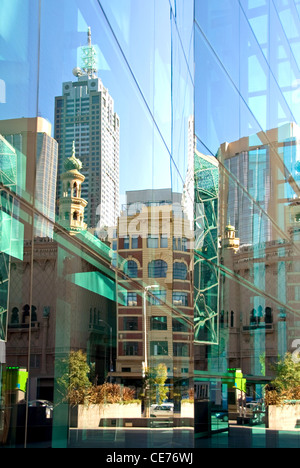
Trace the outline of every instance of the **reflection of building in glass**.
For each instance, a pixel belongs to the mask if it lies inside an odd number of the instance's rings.
[[[276,360],[278,354],[282,356],[290,349],[294,336],[293,329],[297,314],[298,304],[296,283],[299,252],[296,230],[299,207],[298,169],[300,156],[299,149],[299,127],[293,123],[221,146],[218,156],[222,168],[219,174],[222,181],[220,196],[221,200],[221,231],[224,237],[224,224],[231,221],[238,233],[240,247],[232,250],[222,242],[222,260],[225,270],[222,275],[222,297],[223,303],[219,305],[224,315],[229,314],[228,323],[232,323],[233,328],[241,324],[245,338],[246,330],[256,337],[252,345],[256,355],[246,364],[250,350],[246,351],[241,348],[238,354],[243,356],[243,364],[248,373],[260,375],[259,356],[264,356],[264,366],[270,370],[270,364]],[[244,341],[241,336],[240,347]]]
[[[21,244],[22,256],[17,257],[17,253],[12,248],[9,252],[13,259],[13,265],[10,269],[9,291],[7,286],[6,291],[9,296],[9,308],[6,322],[7,330],[6,365],[28,369],[27,349],[30,341],[31,352],[30,359],[29,398],[33,400],[39,398],[53,401],[55,389],[55,359],[60,359],[71,349],[78,349],[78,342],[86,353],[89,364],[95,367],[98,383],[103,383],[109,370],[107,358],[110,350],[115,362],[115,345],[106,341],[107,331],[101,322],[109,323],[115,337],[115,281],[103,273],[108,247],[99,240],[91,236],[94,241],[93,249],[86,252],[86,243],[90,237],[83,222],[83,214],[86,201],[75,195],[79,195],[81,176],[79,170],[81,166],[80,162],[73,153],[65,162],[66,171],[62,176],[62,183],[69,191],[69,196],[63,197],[61,206],[63,216],[67,212],[71,215],[61,223],[68,233],[56,229],[55,241],[48,237],[34,237],[33,244],[31,240],[26,240]],[[58,353],[54,349],[59,338],[62,333],[62,344]],[[32,252],[34,248],[34,267],[31,279],[29,266],[32,261]],[[66,308],[64,301],[67,288],[70,303]],[[32,281],[34,293],[31,298],[28,285]],[[77,183],[76,187],[68,187],[69,179]],[[73,254],[79,246],[81,250],[81,256]],[[74,220],[73,212],[78,212],[78,219]],[[3,298],[4,284],[1,289],[0,300]],[[70,312],[73,319],[67,323]],[[61,261],[59,270],[56,266]],[[3,237],[6,231],[2,229]]]
[[[114,290],[114,283],[103,275],[100,269],[96,269],[84,258],[76,258],[72,253],[75,247],[81,245],[84,257],[84,244],[74,243],[71,238],[58,233],[56,242],[48,238],[34,238],[34,251],[35,249],[33,283],[35,288],[31,308],[28,288],[30,272],[28,266],[31,260],[32,244],[28,240],[25,244],[23,261],[15,260],[10,276],[10,296],[8,316],[8,341],[6,351],[6,365],[28,368],[26,349],[31,338],[30,375],[30,399],[42,398],[53,401],[55,385],[55,374],[54,361],[64,356],[70,348],[76,350],[81,342],[81,349],[87,353],[88,361],[95,366],[99,383],[103,382],[108,371],[109,344],[106,339],[108,330],[101,324],[103,320],[110,322],[115,336],[114,325],[115,321]],[[61,273],[66,277],[64,282],[57,270],[57,260],[63,259],[63,269]],[[71,305],[66,308],[63,301],[67,287]],[[59,352],[55,351],[55,344],[62,334],[62,343]],[[65,325],[70,312],[72,316],[71,324]],[[115,344],[112,351],[115,361]]]
[[[208,202],[212,192],[207,190],[207,184],[216,188],[214,192],[217,209],[212,210],[209,203],[206,207],[202,196],[200,206],[195,205],[195,231],[196,245],[195,256],[215,271],[215,284],[218,297],[218,340],[213,341],[196,345],[195,370],[210,377],[209,392],[214,388],[214,395],[210,394],[215,410],[222,404],[229,411],[230,417],[236,420],[240,415],[236,400],[232,403],[233,396],[237,397],[240,386],[234,390],[233,375],[237,372],[245,379],[241,396],[256,401],[263,401],[265,385],[271,381],[274,375],[273,363],[293,349],[293,343],[297,336],[297,326],[299,322],[300,299],[298,284],[300,251],[298,241],[298,225],[300,217],[299,191],[298,187],[299,129],[295,124],[287,124],[279,128],[221,145],[217,158],[195,156],[195,180],[200,182],[195,192],[205,193]],[[197,178],[197,164],[203,161],[214,161],[216,185],[212,177]],[[211,292],[210,282],[207,277],[204,282],[206,294]],[[205,243],[207,227],[215,232]],[[215,257],[208,252],[211,245],[215,247]],[[201,232],[198,228],[199,218],[204,227]],[[195,261],[195,279],[197,279],[197,262]],[[216,378],[214,373],[222,373],[222,377]],[[203,243],[197,244],[199,238]],[[214,242],[208,242],[213,237]]]
[[[12,253],[12,239],[13,235],[12,230],[12,216],[11,218],[13,204],[7,191],[1,189],[0,196],[0,223],[1,227],[0,234],[0,279],[1,283],[0,298],[0,342],[5,342],[7,338],[7,318],[8,296],[9,284],[10,264],[9,257]],[[0,181],[2,186],[12,191],[15,191],[17,179],[17,157],[14,149],[0,134]]]
[[[16,151],[13,146],[10,145],[7,140],[0,135],[0,181],[3,186],[8,187],[13,191],[16,192],[17,176],[17,156]]]
[[[45,216],[42,221],[36,218],[37,225],[37,235],[42,236],[46,236],[51,235],[52,229],[50,221],[54,222],[55,218],[56,181],[57,175],[57,143],[51,136],[51,124],[43,118],[39,117],[37,118],[28,118],[5,120],[0,120],[0,132],[15,150],[17,157],[16,177],[18,186],[17,191],[20,195],[25,196],[24,190],[30,198],[34,196],[36,209]]]
[[[264,243],[260,248],[262,255],[258,255],[258,244],[240,246],[237,250],[233,245],[223,244],[222,253],[223,267],[221,284],[222,298],[220,305],[220,334],[223,339],[223,346],[228,339],[227,357],[229,367],[241,368],[245,374],[252,375],[252,381],[255,382],[255,375],[258,380],[262,378],[268,379],[272,374],[272,364],[278,359],[278,355],[283,356],[290,348],[293,337],[291,332],[289,337],[286,332],[294,327],[297,313],[293,303],[288,299],[289,277],[287,266],[294,254],[291,242],[280,242],[272,241]]]
[[[65,172],[61,175],[62,195],[59,200],[59,223],[71,233],[75,234],[79,231],[86,229],[86,225],[84,222],[84,211],[87,204],[87,201],[81,198],[82,183],[84,182],[84,176],[79,172],[82,168],[82,164],[80,160],[75,157],[75,145],[73,144],[72,154],[71,157],[67,158],[64,163]]]
[[[218,159],[224,167],[222,173],[224,182],[220,196],[222,200],[222,208],[224,215],[222,222],[226,224],[228,222],[234,225],[243,244],[264,242],[281,238],[286,229],[284,215],[284,203],[295,196],[299,196],[299,190],[297,182],[299,182],[299,168],[300,154],[298,146],[300,131],[299,127],[292,123],[264,132],[230,143],[225,143],[219,148]],[[224,224],[219,228],[224,231]],[[225,216],[227,210],[227,219]]]
[[[185,0],[184,12],[167,2],[146,2],[139,8],[119,8],[116,2],[71,2],[67,5],[51,0],[42,3],[22,2],[10,9],[1,3],[1,22],[7,26],[1,33],[1,48],[0,110],[2,119],[34,116],[17,129],[1,127],[0,134],[12,165],[16,155],[16,183],[1,179],[1,254],[7,261],[1,262],[0,305],[6,293],[9,300],[6,312],[1,309],[0,368],[0,445],[10,447],[106,445],[114,427],[119,426],[126,437],[111,442],[116,446],[151,446],[155,445],[193,447],[191,400],[179,410],[180,401],[192,395],[192,330],[193,320],[191,254],[188,243],[191,236],[184,229],[180,197],[158,197],[156,206],[146,203],[140,215],[155,209],[150,219],[155,220],[163,199],[163,217],[168,221],[159,238],[153,229],[148,230],[141,249],[152,253],[143,264],[142,278],[135,278],[140,271],[139,265],[124,255],[121,271],[114,266],[116,258],[107,241],[102,243],[97,233],[109,234],[111,226],[116,227],[119,213],[119,120],[109,93],[97,76],[96,56],[89,28],[87,45],[83,47],[87,25],[91,24],[101,43],[102,78],[116,98],[125,123],[124,140],[123,183],[127,190],[158,185],[157,174],[170,181],[169,188],[181,187],[186,173],[185,140],[186,116],[192,113],[193,93],[192,66],[193,0]],[[168,364],[168,383],[176,378],[176,390],[172,396],[178,407],[158,421],[158,431],[153,432],[151,419],[141,410],[146,399],[138,393],[134,395],[121,385],[127,376],[130,357],[134,358],[136,340],[148,352],[149,364]],[[147,282],[161,286],[148,292],[148,340],[134,338],[136,322],[132,317],[140,317],[131,292],[143,297]],[[137,403],[110,408],[101,399],[99,385],[117,379],[121,384],[113,387],[114,397],[141,397]],[[136,308],[133,313],[125,313],[119,332],[131,335],[125,339],[118,338],[127,351],[121,371],[116,372],[117,304],[119,309]],[[79,380],[71,372],[70,360],[76,351],[82,356]],[[68,76],[76,62],[70,63],[80,49],[83,54],[83,63]],[[73,141],[75,157],[82,161],[83,171],[75,161],[64,163],[72,153]],[[132,258],[141,239],[132,235]],[[143,355],[137,372],[139,384],[143,381],[142,370]],[[55,138],[51,138],[50,125],[37,114],[50,118]],[[141,156],[141,163],[132,168],[133,154]],[[123,410],[136,406],[134,414],[127,410],[130,420],[125,420]],[[1,269],[5,262],[10,270],[8,275]],[[155,384],[150,390],[156,401]],[[160,429],[167,419],[168,430]],[[82,411],[91,410],[82,420]],[[93,405],[84,406],[87,397]],[[139,216],[131,214],[134,223]],[[60,167],[56,167],[58,152]]]
[[[1,42],[0,119],[33,116],[37,119],[23,119],[18,128],[10,128],[12,120],[0,123],[0,446],[11,447],[92,447],[191,447],[265,447],[299,446],[300,408],[293,398],[292,410],[299,414],[282,430],[283,417],[271,431],[264,398],[265,385],[273,378],[273,364],[288,351],[293,352],[300,343],[300,194],[299,129],[292,122],[300,123],[300,0],[200,1],[72,1],[46,0],[42,1],[0,2]],[[89,367],[88,376],[92,384],[118,380],[117,393],[125,395],[124,383],[138,389],[142,383],[143,363],[167,363],[171,399],[177,403],[191,388],[192,346],[195,354],[195,433],[203,439],[193,440],[192,420],[187,421],[178,407],[160,418],[146,418],[142,400],[137,413],[124,417],[122,404],[112,412],[108,404],[82,405],[83,412],[91,410],[81,421],[72,401],[67,402],[58,390],[61,360],[75,350],[83,350]],[[97,67],[117,103],[122,121],[122,183],[126,189],[161,186],[158,177],[170,181],[170,189],[182,191],[182,200],[170,192],[130,193],[118,225],[119,130],[113,102],[97,75]],[[191,220],[195,193],[195,251],[183,226],[182,207]],[[194,103],[197,150],[195,161],[196,188],[194,192],[194,153],[193,118],[189,119],[188,158],[184,148],[188,136],[184,131]],[[90,30],[85,48],[85,31],[91,23],[101,47],[101,64],[98,68]],[[54,416],[48,419],[46,408],[31,407],[31,398],[51,399]],[[65,170],[65,159],[72,154],[73,140],[76,155],[83,163],[83,177],[77,163]],[[55,187],[57,149],[61,165],[58,172],[65,182],[58,197]],[[48,123],[36,117],[42,112],[51,119],[57,142],[52,139]],[[83,55],[82,64],[69,77],[79,50]],[[61,219],[54,224],[54,200]],[[210,439],[211,431],[224,432]],[[116,235],[109,234],[112,227],[118,227]]]
[[[194,208],[195,218],[195,244],[194,277],[195,299],[194,303],[195,313],[195,343],[211,343],[218,344],[218,324],[219,290],[219,276],[218,265],[219,261],[218,244],[218,222],[219,172],[218,161],[213,157],[202,155],[196,151],[195,156],[195,204]]]
[[[194,221],[194,156],[195,146],[194,123],[194,118],[190,117],[188,121],[188,164],[182,196],[182,205],[183,209],[191,224],[191,230],[192,228]]]
[[[55,98],[55,126],[54,136],[59,145],[58,161],[58,174],[62,174],[65,157],[71,153],[74,140],[76,152],[83,164],[85,180],[82,185],[82,195],[88,203],[85,213],[85,218],[88,228],[92,228],[116,225],[119,212],[119,117],[114,111],[114,102],[108,91],[103,85],[101,79],[96,76],[93,47],[90,43],[90,34],[89,37],[89,45],[83,48],[83,69],[77,68],[72,71],[79,80],[64,82],[62,86],[62,95]],[[58,198],[62,193],[58,191]]]
[[[193,318],[192,251],[190,247],[191,233],[188,219],[184,216],[180,205],[181,195],[167,190],[163,190],[127,192],[127,203],[118,222],[118,249],[120,268],[124,273],[124,277],[119,280],[119,284],[128,290],[125,305],[118,305],[118,351],[115,377],[128,385],[140,380],[145,359],[145,345],[148,366],[154,367],[163,361],[168,369],[168,381],[171,385],[170,397],[173,398],[173,386],[182,387],[183,392],[188,390],[193,374]],[[146,330],[146,344],[143,336]],[[142,301],[146,298],[146,304]]]

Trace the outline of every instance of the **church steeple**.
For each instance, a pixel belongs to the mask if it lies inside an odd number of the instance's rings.
[[[75,142],[73,142],[72,155],[66,159],[64,164],[65,172],[61,175],[62,191],[62,196],[59,201],[59,223],[72,234],[75,234],[80,231],[87,229],[87,226],[84,222],[84,210],[87,205],[87,201],[81,198],[81,188],[82,184],[85,179],[84,175],[79,172],[82,168],[82,164],[75,154]]]

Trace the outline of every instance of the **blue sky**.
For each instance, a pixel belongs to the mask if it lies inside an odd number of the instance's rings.
[[[79,66],[80,46],[86,45],[88,25],[92,31],[92,41],[98,52],[99,76],[115,101],[115,110],[120,117],[120,191],[122,195],[127,190],[169,187],[173,184],[175,190],[181,189],[187,162],[187,120],[193,109],[193,98],[191,72],[187,66],[187,61],[182,51],[181,42],[186,46],[190,60],[192,56],[192,15],[187,19],[186,24],[179,25],[182,38],[178,36],[177,27],[174,22],[171,29],[169,0],[142,1],[136,0],[102,0],[103,12],[97,0],[86,2],[82,0],[50,0],[42,2],[40,48],[40,63],[38,68],[38,0],[14,0],[14,9],[10,0],[2,0],[0,7],[0,56],[3,65],[0,70],[0,78],[6,83],[6,103],[0,103],[0,119],[30,117],[38,114],[53,123],[54,109],[54,97],[61,94],[62,82],[76,79],[72,74],[73,67]],[[173,56],[173,66],[177,73],[171,74],[171,52]],[[107,24],[103,11],[111,24],[114,33]],[[174,165],[170,165],[170,153],[174,159]]]
[[[115,111],[119,114],[121,126],[120,145],[120,193],[133,189],[172,187],[176,191],[181,190],[187,164],[187,121],[193,110],[193,0],[153,0],[149,1],[131,0],[63,0],[49,0],[41,2],[40,64],[38,68],[38,0],[0,0],[0,118],[32,117],[38,114],[53,122],[55,96],[60,95],[63,81],[73,80],[72,69],[79,64],[80,47],[86,44],[87,26],[92,28],[92,40],[98,51],[99,75],[115,101]],[[195,98],[196,132],[207,148],[207,153],[215,154],[220,144],[229,141],[292,121],[300,121],[299,91],[300,87],[299,71],[300,61],[299,23],[295,3],[289,2],[290,7],[285,7],[281,1],[250,0],[237,3],[230,0],[217,0],[198,0],[196,12],[196,94]],[[170,3],[177,14],[176,23],[170,20]],[[174,161],[170,165],[170,153]]]

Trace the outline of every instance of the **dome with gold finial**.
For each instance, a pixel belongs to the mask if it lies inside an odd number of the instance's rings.
[[[240,239],[236,237],[236,231],[235,226],[231,225],[230,220],[229,222],[225,227],[225,236],[222,240],[222,246],[226,248],[233,248],[236,252],[240,245]]]
[[[232,224],[231,226],[230,218],[229,221],[227,225],[225,227],[225,232],[235,232],[236,230],[234,226]]]
[[[79,232],[87,229],[87,225],[84,221],[84,210],[87,205],[87,201],[81,196],[82,184],[85,180],[85,176],[80,171],[82,164],[80,160],[75,155],[75,142],[73,141],[72,155],[68,158],[66,158],[64,163],[65,171],[61,176],[62,191],[59,200],[59,221],[62,227],[69,231],[72,236]]]
[[[65,170],[68,171],[75,170],[80,171],[82,168],[82,163],[75,155],[75,141],[73,141],[72,155],[68,158],[65,160],[64,165]]]

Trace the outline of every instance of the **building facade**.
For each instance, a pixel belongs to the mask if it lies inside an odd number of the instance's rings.
[[[6,448],[37,447],[70,448],[77,447],[153,449],[157,452],[175,449],[238,447],[299,447],[298,381],[299,351],[299,82],[300,0],[152,0],[63,0],[1,0],[0,7],[0,445]],[[277,386],[281,359],[292,371],[283,395]],[[275,415],[285,407],[289,417]]]
[[[82,47],[83,61],[83,68],[73,68],[73,74],[77,77],[77,81],[67,81],[62,84],[62,95],[55,98],[55,127],[54,136],[58,143],[59,150],[58,159],[58,175],[62,174],[64,161],[66,154],[70,153],[74,140],[76,153],[80,155],[84,167],[83,172],[85,179],[82,188],[82,193],[88,204],[85,214],[85,221],[90,229],[100,229],[105,226],[116,226],[119,209],[119,143],[120,119],[114,111],[114,101],[100,79],[97,75],[96,64],[96,52],[91,43],[90,29],[88,29],[88,46]],[[59,189],[58,197],[62,196]]]
[[[10,143],[17,153],[16,174],[16,191],[22,196],[27,192],[35,199],[34,203],[37,210],[45,215],[52,223],[45,221],[39,226],[37,234],[42,237],[51,236],[52,224],[55,220],[56,193],[57,179],[58,149],[57,141],[52,136],[52,127],[49,121],[43,118],[39,117],[29,119],[25,118],[17,119],[1,120],[0,127],[0,132],[8,143]]]
[[[171,401],[176,393],[189,395],[189,389],[193,387],[193,317],[194,313],[192,272],[193,268],[193,250],[190,245],[191,232],[188,218],[180,206],[182,194],[172,193],[167,188],[155,191],[139,191],[126,193],[128,203],[124,208],[118,222],[118,255],[122,259],[121,270],[125,273],[124,278],[119,278],[119,284],[127,285],[127,298],[123,305],[119,304],[117,309],[118,327],[116,374],[117,381],[130,385],[130,381],[140,381],[138,386],[142,387],[141,380],[143,367],[157,367],[162,361],[166,366],[169,390],[168,396]],[[141,284],[148,285],[141,295],[140,288]]]
[[[168,295],[168,313],[153,304],[146,306],[147,321],[140,321],[142,315],[130,293],[137,292],[138,302],[152,284],[151,274],[157,274],[156,262],[148,273],[147,247],[140,247],[139,282],[126,281],[128,251],[121,247],[123,239],[109,234],[120,225],[120,202],[127,191],[150,191],[150,203],[155,190],[168,187],[168,203],[173,192],[181,193],[186,172],[188,121],[193,112],[192,73],[192,55],[185,61],[193,28],[192,2],[188,2],[188,17],[181,13],[182,24],[168,1],[135,5],[133,9],[121,2],[25,1],[12,7],[6,0],[0,5],[1,29],[1,75],[0,79],[1,163],[0,412],[0,441],[2,447],[73,447],[86,446],[85,430],[89,427],[97,439],[91,445],[98,447],[135,445],[145,447],[172,445],[174,435],[181,446],[193,447],[192,364],[192,331],[181,330],[182,324],[173,331],[173,308],[185,320],[193,321],[193,308],[189,280],[173,280],[173,239],[163,236],[169,271],[166,285],[163,277],[157,279]],[[148,414],[150,398],[156,402],[168,402],[168,431],[161,428],[160,419],[153,432],[153,415]],[[133,337],[147,324],[152,339],[144,347],[144,337]],[[151,367],[161,371],[153,376],[145,369],[145,354]],[[180,259],[184,257],[188,266],[191,253],[178,247]],[[93,409],[86,417],[81,413],[88,398]],[[184,292],[173,297],[173,291],[182,292],[178,283],[184,283]],[[186,404],[185,411],[180,407],[183,399]],[[154,321],[149,317],[155,307]],[[173,223],[169,209],[167,220]],[[135,247],[129,254],[136,255]]]

